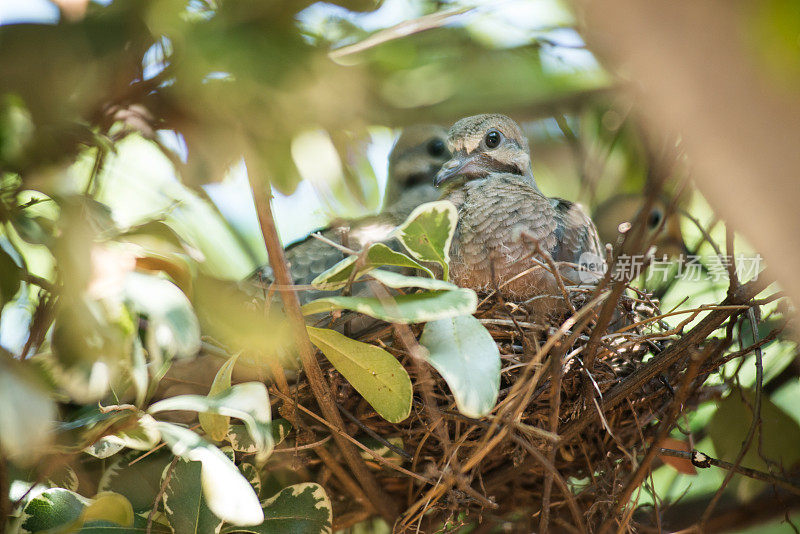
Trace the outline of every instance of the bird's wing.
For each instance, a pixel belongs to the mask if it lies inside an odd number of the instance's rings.
[[[604,249],[593,222],[580,205],[563,199],[551,198],[557,215],[558,225],[556,232],[558,243],[551,253],[555,261],[563,261],[578,264],[593,264],[592,270],[601,269],[604,264]]]

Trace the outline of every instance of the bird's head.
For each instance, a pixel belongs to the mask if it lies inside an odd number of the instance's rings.
[[[448,148],[452,154],[452,158],[442,166],[434,179],[434,185],[439,186],[481,178],[493,173],[509,173],[519,175],[533,181],[528,143],[526,138],[518,124],[508,117],[498,114],[485,114],[464,118],[455,123],[448,133]]]
[[[420,185],[430,186],[432,179],[443,163],[450,159],[450,153],[447,148],[447,129],[437,125],[415,125],[404,129],[394,146],[389,157],[389,180],[387,185],[386,204],[393,204],[405,190]]]

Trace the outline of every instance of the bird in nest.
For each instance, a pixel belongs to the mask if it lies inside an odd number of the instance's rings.
[[[450,155],[446,147],[447,129],[436,125],[414,125],[403,130],[389,156],[388,180],[383,204],[384,208],[378,215],[348,221],[340,220],[320,232],[323,237],[355,250],[362,248],[366,243],[381,241],[419,205],[437,199],[440,193],[433,185],[433,177]],[[308,285],[318,275],[331,267],[344,258],[343,252],[316,238],[310,236],[289,246],[284,250],[295,285]],[[270,284],[273,279],[271,268],[264,265],[251,278],[262,284]],[[299,294],[302,302],[319,296],[318,292],[308,291]]]
[[[449,131],[448,146],[453,158],[445,163],[435,177],[435,184],[444,191],[441,199],[451,201],[458,209],[458,222],[450,250],[452,279],[456,284],[482,292],[497,290],[503,297],[518,301],[528,301],[532,308],[564,308],[557,303],[562,294],[548,260],[552,261],[566,286],[597,282],[605,266],[604,250],[593,222],[579,205],[563,199],[546,197],[539,189],[533,176],[528,142],[520,127],[510,118],[497,114],[484,114],[461,119]]]

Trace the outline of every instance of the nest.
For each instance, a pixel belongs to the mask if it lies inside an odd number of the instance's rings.
[[[464,524],[479,524],[488,530],[503,524],[506,531],[528,532],[537,529],[544,509],[550,526],[558,531],[587,531],[620,512],[619,499],[637,465],[637,460],[652,442],[662,420],[671,429],[679,412],[695,404],[703,395],[702,384],[715,365],[695,368],[689,377],[686,363],[702,348],[705,338],[685,339],[678,356],[669,356],[669,365],[654,363],[667,348],[686,337],[678,328],[671,331],[659,320],[659,308],[646,298],[619,297],[613,317],[629,325],[619,333],[594,334],[603,299],[588,303],[588,292],[572,295],[576,311],[566,323],[563,317],[540,321],[532,320],[523,307],[497,299],[485,299],[476,314],[497,343],[502,359],[500,395],[493,414],[477,421],[460,415],[445,381],[428,366],[419,364],[411,355],[413,348],[395,326],[383,324],[351,337],[381,346],[395,355],[409,373],[414,384],[414,401],[411,416],[400,424],[387,423],[324,358],[318,359],[346,422],[346,432],[379,452],[380,458],[362,451],[362,456],[385,491],[402,512],[394,530],[415,532],[454,531]],[[293,467],[318,468],[315,478],[326,486],[334,506],[335,528],[344,528],[371,515],[369,508],[335,471],[346,464],[340,459],[320,459],[309,449],[295,451]],[[312,443],[329,430],[316,422],[298,430],[296,446]],[[299,405],[317,407],[310,389],[301,376],[294,394]],[[411,326],[410,331],[418,340],[422,326]],[[619,397],[623,384],[629,384],[630,391]]]

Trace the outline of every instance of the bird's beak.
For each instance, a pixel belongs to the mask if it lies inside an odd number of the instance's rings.
[[[444,163],[434,178],[434,186],[438,187],[444,183],[458,176],[473,177],[485,176],[487,172],[480,163],[478,154],[458,154],[445,163]]]

